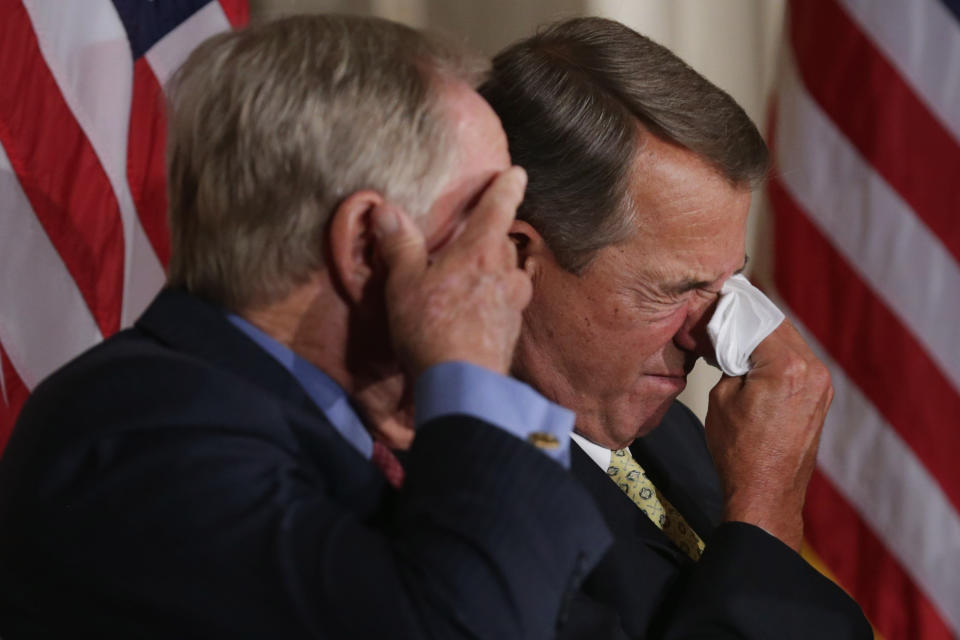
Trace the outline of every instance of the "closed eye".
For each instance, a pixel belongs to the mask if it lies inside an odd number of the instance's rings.
[[[670,283],[664,286],[663,290],[667,295],[674,296],[678,296],[693,291],[704,291],[716,296],[720,292],[720,288],[715,286],[715,281],[696,280],[688,278],[674,283]],[[734,271],[733,275],[737,275],[743,273],[748,263],[749,257],[745,255],[743,264],[740,268]]]
[[[705,290],[713,283],[706,281],[688,280],[685,280],[670,284],[664,287],[664,292],[671,296],[680,296],[689,292],[699,290]]]

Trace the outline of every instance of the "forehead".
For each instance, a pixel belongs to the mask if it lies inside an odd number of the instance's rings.
[[[473,88],[462,82],[448,82],[443,85],[440,94],[443,109],[451,127],[452,133],[450,142],[456,146],[460,156],[459,163],[465,171],[494,168],[504,169],[508,167],[510,161],[506,137],[498,117],[489,105]]]
[[[669,213],[673,216],[688,216],[687,222],[695,222],[698,213],[704,213],[704,208],[720,215],[720,209],[749,194],[750,190],[734,187],[713,166],[693,152],[652,135],[646,135],[638,146],[635,156],[629,186],[630,195],[638,208],[638,213],[655,219],[648,222],[656,222],[654,214]]]
[[[636,233],[626,244],[633,248],[633,259],[650,270],[686,270],[703,277],[712,276],[731,269],[741,268],[745,251],[746,222],[751,196],[750,190],[733,186],[711,166],[692,152],[648,135],[637,151],[628,188],[636,220]]]

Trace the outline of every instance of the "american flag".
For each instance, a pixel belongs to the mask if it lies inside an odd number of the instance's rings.
[[[960,332],[960,0],[793,0],[790,4],[784,71],[774,112],[775,173],[768,188],[775,222],[773,291],[832,370],[836,392],[805,510],[808,553],[861,603],[880,636],[892,640],[940,640],[960,637]],[[135,319],[161,285],[167,254],[163,173],[164,128],[162,86],[196,43],[216,32],[247,22],[246,0],[0,0],[0,307],[0,450],[30,389],[60,364]]]
[[[52,371],[88,347],[133,322],[162,285],[169,251],[164,173],[165,123],[162,86],[195,46],[209,35],[247,22],[247,0],[0,0],[0,173],[0,446],[2,450],[28,391]]]
[[[832,371],[836,395],[827,422],[805,512],[808,553],[860,602],[879,636],[891,640],[940,640],[960,637],[960,0],[792,0],[789,4],[782,75],[773,114],[775,173],[768,187],[774,222],[773,284],[777,295]]]

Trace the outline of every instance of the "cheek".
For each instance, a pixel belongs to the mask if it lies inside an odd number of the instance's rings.
[[[624,332],[624,337],[630,337],[629,341],[634,347],[638,347],[648,353],[657,352],[679,332],[689,314],[689,302],[684,302],[665,309],[661,308],[654,313],[638,314],[633,325]]]
[[[687,315],[687,304],[665,313],[661,310],[656,317],[642,316],[623,307],[608,309],[609,313],[594,314],[588,323],[585,319],[578,327],[576,340],[568,342],[567,348],[576,352],[583,376],[588,378],[581,383],[588,388],[597,385],[605,386],[605,393],[618,392],[626,388],[632,389],[638,377],[651,368],[662,369],[663,350],[672,343],[674,337],[682,326]]]
[[[681,309],[622,334],[613,351],[621,361],[621,367],[628,372],[624,375],[634,377],[656,371],[663,370],[665,362],[673,362],[676,354],[665,353],[673,348],[673,340],[682,324],[685,314]]]
[[[689,299],[671,312],[669,316],[664,319],[660,326],[661,330],[670,337],[674,336],[682,327],[689,315],[691,304]]]
[[[570,376],[576,378],[579,385],[589,385],[590,379],[601,371],[608,371],[618,366],[616,355],[627,345],[633,324],[621,310],[609,308],[605,309],[595,297],[579,292],[571,292],[567,295],[554,297],[546,305],[535,299],[526,312],[531,321],[529,325],[544,351],[552,352]]]

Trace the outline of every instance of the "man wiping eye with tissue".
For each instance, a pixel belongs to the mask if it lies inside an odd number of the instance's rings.
[[[763,184],[769,164],[765,143],[746,113],[729,97],[664,48],[624,26],[594,17],[560,22],[498,54],[482,93],[503,122],[512,160],[526,169],[530,181],[511,231],[519,265],[531,277],[533,289],[514,356],[512,373],[553,401],[576,412],[569,471],[589,490],[614,535],[614,545],[573,599],[559,638],[727,637],[788,640],[873,638],[855,602],[812,568],[797,554],[802,538],[802,508],[831,391],[829,374],[788,321],[743,276],[747,220],[753,189]],[[677,398],[699,356],[716,361],[726,374],[711,391],[705,426]]]

